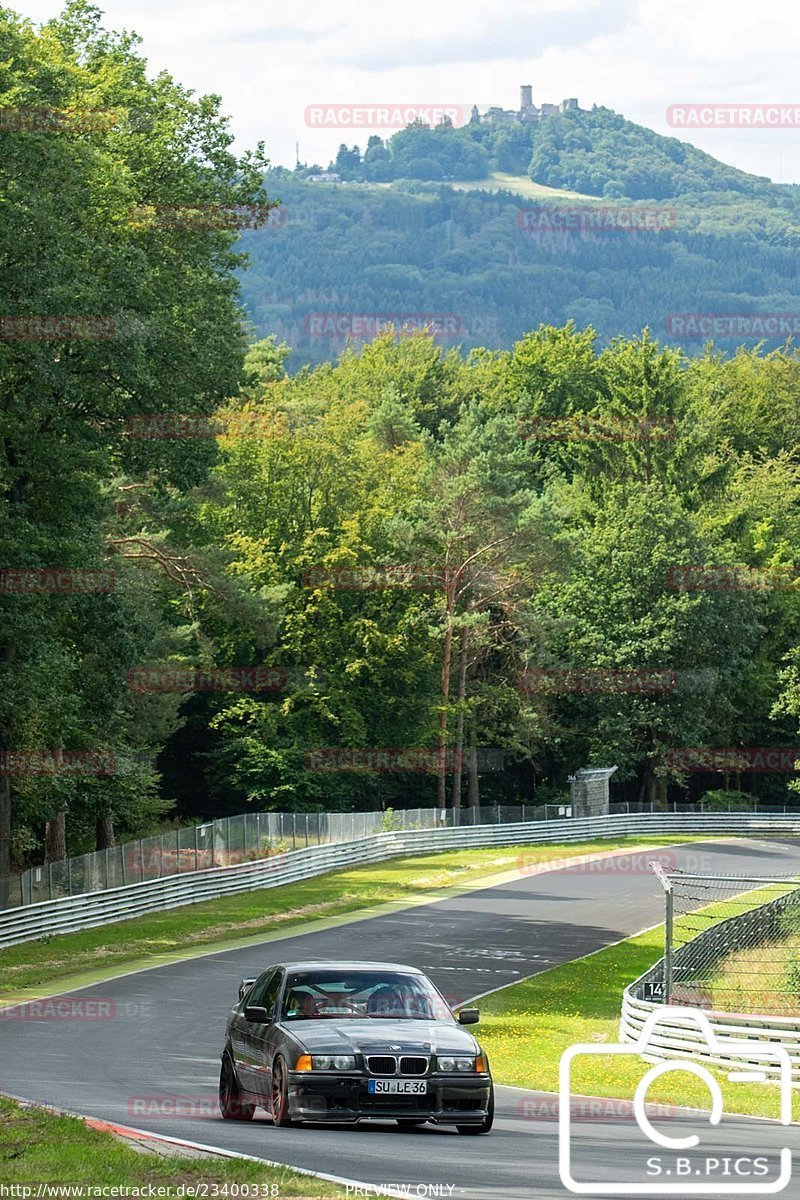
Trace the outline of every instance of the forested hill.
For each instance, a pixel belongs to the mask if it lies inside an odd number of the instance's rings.
[[[496,170],[523,176],[552,187],[565,188],[596,196],[661,199],[721,191],[766,198],[777,190],[771,182],[722,163],[679,138],[662,136],[602,106],[591,110],[571,109],[546,117],[538,125],[509,122],[430,128],[418,123],[398,132],[385,142],[375,135],[369,138],[366,148],[342,146],[332,167],[345,180],[384,182],[400,179],[440,181],[479,179]]]
[[[506,348],[539,323],[593,325],[604,344],[617,335],[634,335],[647,325],[659,339],[680,345],[689,354],[697,353],[707,339],[708,323],[679,324],[684,314],[797,314],[800,310],[797,268],[800,225],[797,188],[775,186],[718,164],[706,191],[688,188],[697,180],[697,159],[715,161],[687,149],[684,165],[687,190],[670,199],[600,198],[550,190],[523,177],[498,174],[473,182],[312,183],[300,172],[272,171],[266,188],[283,206],[266,228],[244,232],[242,242],[252,264],[242,276],[243,296],[257,336],[275,334],[294,348],[288,369],[336,358],[350,334],[370,336],[377,320],[405,318],[442,328],[442,344]],[[599,171],[596,155],[578,153],[571,144],[551,153],[541,144],[535,154],[548,183],[578,183],[577,169]],[[788,328],[785,320],[774,326],[749,323],[732,333],[718,323],[711,332],[717,345],[727,350],[764,341],[769,349],[785,343]],[[605,220],[625,219],[633,206],[644,228],[587,228],[587,208],[600,205]],[[608,133],[604,172],[617,157],[635,163],[626,148],[624,121],[617,140]],[[468,136],[465,131],[414,130],[412,134],[436,140]],[[654,158],[651,190],[654,196],[664,175]],[[552,140],[568,142],[563,124],[553,121]],[[605,188],[612,180],[601,172],[591,186]],[[573,223],[566,231],[551,227],[560,219]],[[674,142],[643,130],[659,144]]]

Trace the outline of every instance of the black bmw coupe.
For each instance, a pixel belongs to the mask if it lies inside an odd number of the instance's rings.
[[[251,1120],[257,1105],[266,1110],[277,1127],[302,1122],[353,1123],[368,1119],[394,1120],[403,1127],[429,1123],[454,1125],[461,1134],[487,1133],[492,1127],[494,1105],[493,1084],[486,1055],[474,1037],[461,1027],[479,1021],[477,1008],[461,1008],[456,1017],[429,979],[415,968],[393,964],[298,962],[269,967],[258,979],[241,981],[238,1001],[228,1019],[220,1075],[220,1111],[227,1120]]]

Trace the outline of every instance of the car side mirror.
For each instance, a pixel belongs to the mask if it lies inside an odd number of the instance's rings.
[[[271,1015],[267,1008],[260,1006],[253,1006],[247,1005],[244,1009],[243,1015],[245,1020],[250,1023],[261,1024],[268,1024],[272,1020]]]
[[[464,1025],[479,1023],[480,1016],[479,1009],[474,1007],[463,1008],[458,1011],[457,1018],[459,1024]]]

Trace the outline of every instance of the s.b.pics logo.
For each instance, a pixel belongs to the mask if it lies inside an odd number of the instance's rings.
[[[785,1048],[719,1036],[701,1010],[667,1006],[649,1015],[636,1041],[616,1044],[588,1043],[571,1046],[561,1057],[559,1086],[559,1167],[562,1184],[572,1193],[589,1196],[680,1196],[739,1194],[747,1197],[781,1192],[791,1180],[792,1156],[781,1127],[791,1124],[791,1060]],[[618,1082],[630,1078],[630,1063],[636,1064],[633,1110],[640,1139],[626,1138],[624,1155],[607,1133],[607,1119],[600,1133],[591,1121],[575,1122],[575,1100],[583,1089],[579,1080],[582,1059],[590,1060],[595,1078],[601,1055],[609,1059],[608,1074],[614,1075],[614,1065],[628,1058],[628,1072],[620,1072]],[[726,1068],[730,1084],[775,1083],[778,1124],[759,1123],[737,1115],[735,1097],[730,1112],[726,1114],[720,1084],[701,1058]],[[709,1112],[686,1108],[679,1118],[672,1111],[667,1131],[661,1107],[648,1103],[649,1090],[665,1076],[682,1074],[701,1081],[708,1094]],[[680,1057],[669,1057],[671,1043],[679,1046]]]

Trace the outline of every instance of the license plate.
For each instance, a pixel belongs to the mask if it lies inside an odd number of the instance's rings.
[[[427,1083],[423,1081],[400,1080],[392,1079],[388,1080],[370,1079],[368,1083],[368,1091],[372,1094],[403,1094],[422,1095],[427,1093]]]

